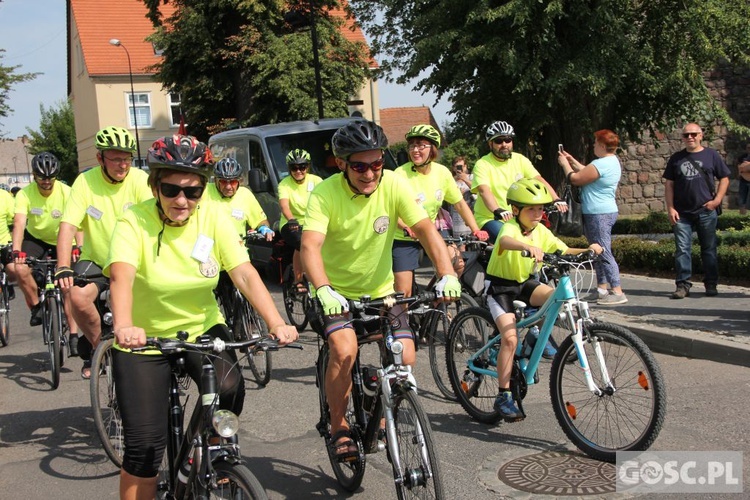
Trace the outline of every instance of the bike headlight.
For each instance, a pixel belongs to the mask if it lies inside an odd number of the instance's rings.
[[[221,437],[228,438],[233,436],[239,431],[239,417],[229,410],[217,410],[212,417],[212,426]]]
[[[403,343],[399,341],[394,341],[391,346],[391,350],[393,354],[398,355],[399,355],[403,352],[404,348]]]

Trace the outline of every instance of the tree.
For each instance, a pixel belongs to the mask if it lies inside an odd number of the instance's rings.
[[[68,100],[60,102],[57,107],[53,106],[46,110],[44,105],[40,105],[41,118],[38,132],[26,127],[31,138],[29,150],[31,154],[35,154],[46,151],[55,155],[61,163],[61,179],[71,186],[78,173],[78,157],[73,110]]]
[[[176,14],[162,21],[158,9],[165,0],[143,0],[149,9],[149,15],[157,30],[151,40],[163,50],[164,60],[155,67],[157,80],[172,91],[180,92],[190,132],[204,139],[217,129],[229,124],[245,126],[294,120],[317,118],[314,75],[310,32],[298,29],[298,25],[310,24],[310,5],[314,5],[319,43],[325,116],[345,116],[348,112],[346,101],[359,90],[367,76],[369,56],[363,43],[348,42],[341,32],[342,20],[329,16],[328,9],[336,5],[336,0],[300,0],[288,2],[261,0],[171,0],[177,7]]]
[[[750,4],[745,0],[708,0],[689,4],[667,0],[546,0],[520,0],[511,2],[495,0],[430,0],[418,3],[406,0],[352,0],[352,8],[373,40],[371,46],[385,73],[400,72],[399,83],[418,78],[416,89],[449,96],[457,128],[466,137],[483,136],[483,128],[498,118],[514,124],[518,137],[515,147],[526,145],[531,156],[546,158],[542,174],[559,177],[559,168],[554,167],[557,143],[562,143],[579,158],[590,149],[593,131],[609,127],[629,139],[638,139],[642,130],[673,130],[681,120],[697,120],[706,125],[718,118],[732,130],[745,130],[713,99],[703,74],[719,64],[746,65],[750,63]]]
[[[13,111],[8,105],[9,94],[13,86],[20,83],[34,79],[39,73],[27,73],[19,74],[15,72],[21,66],[5,66],[0,63],[0,118],[4,118],[10,115]],[[5,50],[0,48],[0,61],[2,60]],[[2,132],[0,129],[0,136],[2,136]]]

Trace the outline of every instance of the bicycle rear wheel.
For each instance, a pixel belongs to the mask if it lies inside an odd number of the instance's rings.
[[[250,339],[268,335],[268,328],[266,324],[259,315],[244,297],[238,297],[237,317],[235,323],[235,327],[240,334],[242,339]],[[272,368],[272,357],[270,352],[261,350],[256,351],[248,350],[246,358],[248,367],[251,371],[257,383],[264,386],[270,381]]]
[[[208,498],[213,499],[251,500],[265,500],[268,498],[266,493],[259,481],[244,464],[217,460],[214,462],[213,467],[216,474],[216,482],[217,488],[210,490]]]
[[[60,372],[63,361],[63,353],[61,341],[62,331],[62,316],[60,304],[51,293],[45,299],[43,307],[43,327],[46,332],[47,345],[50,361],[50,377],[53,390],[59,388],[60,376]]]
[[[308,301],[309,299],[307,292],[300,292],[297,288],[297,283],[295,283],[293,266],[291,264],[286,267],[283,277],[283,285],[282,290],[285,309],[290,323],[296,327],[299,332],[304,330],[308,322],[306,314]]]
[[[478,307],[476,300],[468,294],[463,294],[458,301],[442,303],[439,308],[442,312],[429,312],[430,319],[429,323],[428,350],[431,371],[436,385],[445,398],[451,401],[456,401],[457,397],[453,391],[449,379],[445,350],[450,324],[461,310],[471,307]]]
[[[394,476],[397,494],[399,499],[417,498],[430,498],[434,499],[443,498],[443,489],[436,449],[432,436],[429,420],[415,392],[407,388],[400,391],[394,391],[394,422],[398,445],[400,468],[396,468],[396,461],[392,460]]]
[[[572,337],[567,337],[560,347],[560,352],[553,362],[550,377],[550,393],[554,411],[560,426],[571,441],[586,454],[598,460],[614,462],[617,451],[640,451],[648,449],[659,433],[666,413],[666,389],[658,364],[647,346],[631,332],[619,326],[603,323],[595,323],[585,328],[601,348],[602,357],[612,385],[606,386],[602,378],[602,367],[596,355],[594,344],[584,336],[583,346],[590,366],[595,385],[604,392],[602,396],[595,395],[587,388],[583,372],[580,368]]]
[[[3,271],[2,282],[0,289],[0,345],[5,346],[9,345],[10,335],[10,309],[9,290],[9,286],[7,283],[7,276]]]
[[[498,391],[497,377],[472,372],[468,366],[468,359],[485,345],[491,337],[498,334],[495,324],[489,311],[483,308],[468,308],[461,311],[451,322],[446,349],[446,360],[449,380],[460,404],[471,417],[481,422],[491,424],[497,423],[501,417],[493,407]],[[490,358],[490,349],[474,361],[474,366],[495,371],[495,365]]]
[[[116,467],[121,467],[124,450],[124,445],[122,423],[117,399],[112,366],[112,355],[114,339],[102,340],[95,350],[92,360],[90,387],[90,396],[96,430],[105,452]]]

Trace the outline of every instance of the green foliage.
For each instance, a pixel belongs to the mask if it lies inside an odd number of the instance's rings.
[[[47,109],[40,105],[41,118],[38,132],[26,127],[31,139],[29,151],[33,154],[45,151],[52,153],[57,157],[61,165],[61,172],[60,179],[71,185],[78,173],[78,155],[73,110],[68,100],[60,102],[57,107],[53,106]]]
[[[14,111],[7,105],[10,92],[15,85],[34,79],[40,73],[26,73],[20,74],[15,72],[21,66],[4,66],[1,63],[5,50],[0,48],[0,118],[5,118]],[[2,131],[0,128],[0,136],[3,136]]]
[[[465,156],[467,164],[468,168],[473,168],[474,163],[478,160],[480,156],[478,147],[473,142],[463,138],[459,138],[449,143],[443,147],[440,162],[449,167],[457,156]]]
[[[650,212],[645,218],[619,218],[615,223],[612,230],[612,234],[622,235],[653,234],[672,234],[672,228],[667,216],[666,212]],[[725,212],[718,218],[717,225],[717,230],[722,231],[737,231],[750,230],[750,225],[746,216],[742,216],[735,212]]]
[[[178,9],[171,19],[160,19],[157,8],[166,0],[144,0],[157,31],[149,38],[163,50],[164,60],[155,67],[157,80],[172,91],[181,93],[183,110],[191,133],[204,140],[213,132],[230,123],[234,126],[248,126],[318,117],[311,38],[310,30],[300,31],[284,20],[284,15],[293,10],[299,12],[303,20],[309,20],[309,3],[260,0],[170,0]],[[341,20],[329,16],[326,9],[336,4],[334,0],[321,0],[314,3],[325,116],[343,116],[347,114],[346,100],[358,91],[367,75],[368,57],[364,44],[347,41],[341,32]]]

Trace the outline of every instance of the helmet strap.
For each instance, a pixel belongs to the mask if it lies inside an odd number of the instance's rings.
[[[417,169],[422,169],[430,166],[433,160],[429,159],[423,163],[418,165],[412,161],[412,165],[411,170],[416,173]]]

